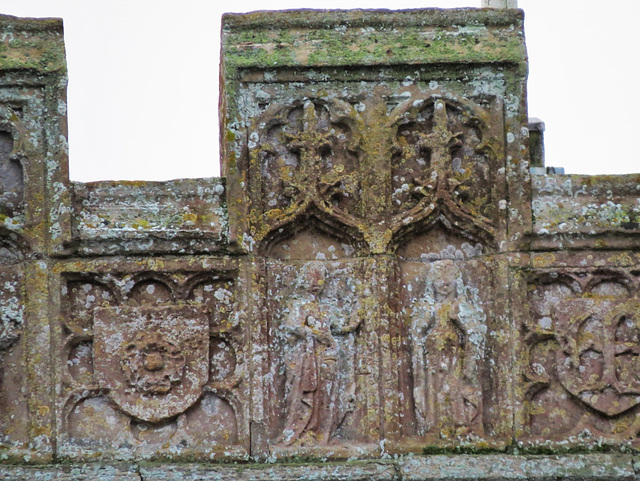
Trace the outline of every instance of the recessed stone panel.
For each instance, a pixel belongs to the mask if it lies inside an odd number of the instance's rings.
[[[637,359],[640,351],[640,302],[637,276],[632,275],[633,269],[608,268],[595,270],[573,269],[550,270],[534,274],[528,285],[526,302],[531,315],[523,325],[523,379],[524,409],[523,442],[539,444],[568,443],[573,445],[618,444],[635,445],[640,426],[638,419],[638,407],[640,400]]]
[[[59,405],[60,423],[64,427],[60,455],[117,456],[118,451],[149,455],[171,448],[192,457],[225,452],[227,456],[241,455],[247,443],[245,395],[248,383],[243,374],[244,345],[239,300],[237,270],[228,267],[150,271],[137,265],[130,271],[106,271],[98,264],[92,269],[65,273],[61,278],[61,301],[64,308],[61,351],[68,361],[59,365],[66,394]]]

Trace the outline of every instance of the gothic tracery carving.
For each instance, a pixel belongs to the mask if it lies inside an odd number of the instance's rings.
[[[479,237],[491,240],[495,234],[495,220],[496,208],[492,193],[495,173],[491,170],[496,155],[485,136],[487,114],[477,105],[472,107],[434,96],[429,98],[412,101],[411,108],[403,107],[398,108],[397,132],[392,175],[393,194],[392,207],[400,225],[405,225],[408,218],[413,223],[432,217],[442,216],[449,222],[462,223],[469,232],[480,231]]]
[[[261,189],[260,200],[267,223],[277,227],[289,222],[305,212],[314,210],[328,217],[333,217],[345,225],[354,225],[361,193],[358,173],[359,163],[358,140],[360,135],[355,124],[356,112],[349,103],[336,99],[328,101],[310,98],[305,98],[291,106],[287,107],[265,120],[266,127],[255,133],[255,140],[249,141],[253,157],[259,165],[259,174],[261,178]]]
[[[554,279],[541,277],[531,291],[530,302],[534,313],[533,324],[527,325],[528,365],[524,377],[529,383],[529,432],[532,437],[568,438],[581,431],[606,438],[627,438],[640,431],[637,406],[640,402],[640,381],[638,377],[638,359],[640,355],[640,302],[634,292],[637,288],[621,273],[602,272],[591,273],[580,272],[556,274]]]

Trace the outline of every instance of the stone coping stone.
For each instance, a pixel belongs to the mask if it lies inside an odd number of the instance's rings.
[[[5,465],[0,467],[0,480],[68,481],[203,481],[207,480],[224,481],[238,480],[247,481],[264,481],[268,480],[291,481],[297,480],[318,481],[442,481],[449,480],[462,481],[481,480],[486,481],[521,480],[550,481],[577,481],[640,480],[640,476],[636,476],[634,466],[639,462],[630,454],[576,454],[572,455],[544,456],[491,455],[452,455],[412,456],[395,459],[331,463],[273,464],[224,465],[220,464],[155,464],[151,463],[20,466]]]

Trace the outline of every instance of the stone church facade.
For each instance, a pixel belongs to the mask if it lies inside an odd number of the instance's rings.
[[[61,21],[0,18],[0,389],[0,479],[501,479],[633,479],[640,424],[640,175],[592,176],[547,174],[540,161],[540,136],[529,135],[526,99],[527,61],[521,11],[514,9],[411,10],[407,11],[289,11],[224,16],[220,108],[222,177],[161,182],[70,182],[68,177],[65,62]]]

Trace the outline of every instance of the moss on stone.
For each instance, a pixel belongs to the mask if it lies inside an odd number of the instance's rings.
[[[0,15],[0,28],[4,33],[0,45],[0,70],[34,70],[45,73],[55,72],[64,74],[66,70],[65,50],[64,48],[62,23],[61,19],[25,19],[8,16]]]

